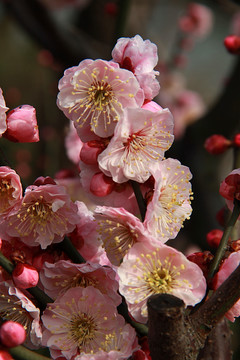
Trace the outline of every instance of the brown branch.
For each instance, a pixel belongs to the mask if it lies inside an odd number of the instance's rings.
[[[149,344],[152,360],[196,360],[200,351],[204,346],[206,340],[211,331],[221,322],[226,312],[237,302],[240,297],[240,289],[239,285],[240,273],[240,264],[236,269],[212,295],[207,301],[194,309],[189,315],[185,315],[184,304],[180,299],[168,294],[159,294],[150,298],[148,302],[149,328]],[[216,338],[216,334],[213,333],[213,338]]]

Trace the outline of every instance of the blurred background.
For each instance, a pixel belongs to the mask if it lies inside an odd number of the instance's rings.
[[[210,135],[221,134],[230,139],[240,131],[240,66],[239,55],[232,55],[225,48],[223,42],[225,37],[231,34],[240,35],[240,6],[237,1],[217,0],[196,2],[200,7],[193,7],[192,2],[185,0],[117,0],[113,1],[97,0],[0,0],[0,7],[0,83],[7,106],[11,109],[23,104],[29,104],[36,108],[41,142],[30,144],[12,143],[2,137],[0,148],[2,163],[7,163],[18,172],[26,186],[30,184],[39,176],[54,176],[62,169],[74,170],[75,166],[67,157],[64,142],[70,123],[56,105],[58,82],[66,68],[76,65],[85,58],[111,60],[111,50],[120,36],[132,37],[138,34],[154,43],[158,46],[159,62],[155,70],[159,71],[160,92],[155,100],[163,107],[169,107],[175,117],[175,142],[166,155],[180,160],[182,164],[189,166],[193,176],[193,189],[194,193],[193,212],[191,218],[180,235],[182,247],[186,249],[191,245],[197,249],[208,249],[206,242],[206,233],[215,228],[221,228],[215,216],[224,205],[224,200],[218,195],[219,183],[232,170],[233,162],[232,150],[216,156],[208,154],[204,147],[204,142]],[[234,359],[240,359],[239,349],[238,322],[233,325],[235,335],[233,339]]]

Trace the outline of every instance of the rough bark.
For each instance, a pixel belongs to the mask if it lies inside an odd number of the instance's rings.
[[[195,308],[188,314],[185,310],[183,301],[169,294],[158,294],[151,297],[148,301],[149,331],[148,337],[151,356],[153,360],[226,360],[231,360],[230,339],[230,334],[223,319],[225,314],[235,303],[240,297],[239,279],[240,277],[240,264],[229,277],[206,301]],[[210,357],[210,353],[213,353],[215,357]],[[206,349],[201,351],[205,345]],[[222,358],[216,355],[221,354]]]

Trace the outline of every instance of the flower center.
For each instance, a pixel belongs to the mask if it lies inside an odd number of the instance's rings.
[[[11,185],[7,180],[1,180],[0,185],[0,212],[4,212],[9,206],[9,201],[14,199],[13,198],[12,194],[14,190],[14,189]]]
[[[156,269],[152,271],[152,272],[146,280],[150,288],[156,293],[167,293],[171,292],[172,288],[173,278],[171,273],[168,269],[164,268],[159,268],[161,269]]]
[[[80,313],[73,318],[71,319],[70,328],[70,333],[72,338],[78,345],[79,349],[81,349],[81,347],[86,345],[94,339],[97,328],[93,318],[85,313]]]
[[[71,288],[77,287],[79,287],[77,286],[85,288],[89,286],[93,286],[95,287],[98,282],[98,281],[82,274],[76,274],[73,278],[61,279],[61,276],[59,280],[60,281],[55,282],[55,286],[59,288],[59,286],[63,288],[61,289],[65,291]]]
[[[113,96],[113,94],[111,86],[107,83],[102,83],[99,81],[95,81],[88,90],[89,99],[89,103],[91,103],[98,109],[96,110],[102,111],[104,107],[107,107],[111,101]]]

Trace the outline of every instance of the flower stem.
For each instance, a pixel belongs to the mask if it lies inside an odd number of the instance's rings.
[[[37,353],[28,349],[23,346],[19,346],[12,348],[8,349],[9,353],[17,360],[50,360],[50,358]]]
[[[13,263],[4,256],[0,250],[0,267],[1,265],[4,269],[5,270],[10,274],[12,274],[12,273],[14,269],[14,267]]]
[[[85,260],[78,251],[73,244],[69,238],[65,236],[64,240],[59,244],[61,246],[62,250],[73,262],[79,264],[87,262]]]
[[[127,305],[124,298],[122,298],[122,302],[117,308],[119,314],[123,316],[127,323],[128,323],[133,327],[134,327],[139,336],[146,336],[148,333],[148,328],[146,325],[136,322],[129,316],[128,309]]]
[[[131,185],[132,187],[137,201],[141,216],[142,220],[143,221],[144,221],[146,212],[146,203],[142,195],[140,187],[138,183],[132,180],[130,180]]]
[[[240,201],[236,199],[234,199],[234,206],[233,211],[228,221],[222,237],[221,241],[211,265],[208,276],[209,279],[212,278],[217,271],[219,267],[221,261],[227,248],[228,240],[230,236],[234,226],[240,214]]]

